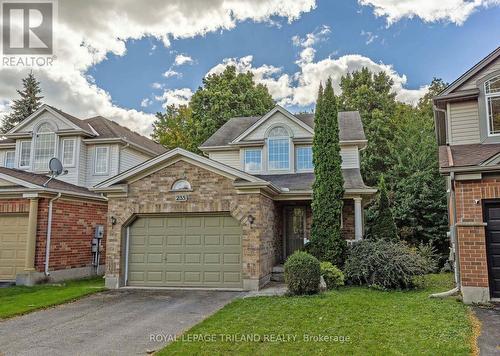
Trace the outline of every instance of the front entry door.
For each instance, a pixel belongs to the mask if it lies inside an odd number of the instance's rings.
[[[486,229],[486,244],[488,267],[489,276],[490,294],[492,298],[500,298],[500,203],[485,203],[485,219],[487,224]]]
[[[305,229],[305,223],[306,219],[305,212],[305,207],[301,206],[284,207],[285,234],[284,235],[285,255],[285,259],[298,249],[302,249],[304,247]]]

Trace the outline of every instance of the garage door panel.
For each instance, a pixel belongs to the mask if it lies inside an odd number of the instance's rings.
[[[24,266],[26,253],[26,245],[28,225],[28,215],[14,215],[2,214],[0,217],[0,281],[12,281],[16,279],[16,274],[21,272],[24,270]]]
[[[197,287],[241,288],[242,284],[241,269],[241,228],[238,222],[233,218],[224,216],[193,216],[189,217],[169,217],[161,218],[155,217],[152,223],[148,222],[146,218],[137,219],[147,230],[141,232],[141,236],[135,236],[133,231],[140,231],[132,226],[129,237],[131,246],[130,255],[128,284],[140,286]],[[134,239],[144,240],[144,245],[133,244]],[[140,259],[138,254],[149,257]]]

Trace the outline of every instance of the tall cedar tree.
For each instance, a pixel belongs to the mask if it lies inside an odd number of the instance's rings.
[[[313,141],[313,156],[315,179],[313,186],[313,196],[312,209],[313,215],[311,235],[311,240],[308,248],[311,253],[321,261],[328,261],[336,265],[342,265],[347,246],[346,242],[341,235],[341,213],[343,205],[343,197],[344,193],[339,140],[339,131],[337,115],[337,103],[334,93],[331,79],[328,79],[324,90],[320,87],[316,106],[315,119],[315,133]]]
[[[237,73],[235,66],[228,66],[221,74],[211,74],[203,79],[203,86],[198,89],[191,98],[189,105],[192,111],[194,127],[193,142],[193,146],[197,147],[206,140],[225,123],[232,117],[241,116],[261,116],[273,108],[275,103],[265,85],[254,83],[252,72],[242,73]]]
[[[373,224],[372,224],[368,238],[378,240],[398,240],[397,228],[394,219],[392,212],[389,205],[389,201],[387,193],[387,189],[385,183],[384,177],[385,176],[381,175],[378,187],[379,191],[378,198],[376,206],[376,217]]]
[[[43,97],[38,95],[41,93],[40,84],[36,79],[32,71],[30,72],[26,78],[22,79],[23,90],[17,90],[18,94],[22,97],[13,101],[11,108],[12,112],[10,114],[3,118],[1,130],[2,133],[6,133],[33,113],[40,108]]]

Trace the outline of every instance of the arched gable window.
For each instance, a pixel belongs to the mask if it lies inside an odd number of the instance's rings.
[[[191,184],[188,181],[184,179],[181,179],[174,182],[171,189],[173,191],[187,191],[192,190]]]
[[[268,170],[290,170],[290,136],[288,130],[284,127],[278,126],[271,129],[268,134],[268,140],[267,144],[268,148]]]
[[[38,128],[35,135],[34,140],[35,140],[34,147],[33,165],[35,171],[48,171],[49,169],[48,164],[51,158],[55,157],[56,145],[56,135],[54,130],[50,124],[46,123],[42,123]]]
[[[500,75],[499,75],[485,82],[484,87],[485,91],[486,107],[488,122],[489,130],[489,134],[500,134]]]

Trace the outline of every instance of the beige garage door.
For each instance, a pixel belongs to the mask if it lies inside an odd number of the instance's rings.
[[[242,288],[241,266],[241,241],[242,229],[238,222],[230,216],[211,216],[157,217],[140,217],[130,226],[129,235],[128,286],[144,286],[234,288]]]
[[[23,271],[25,262],[25,255],[28,224],[28,215],[0,215],[0,281],[14,281],[17,273]]]

